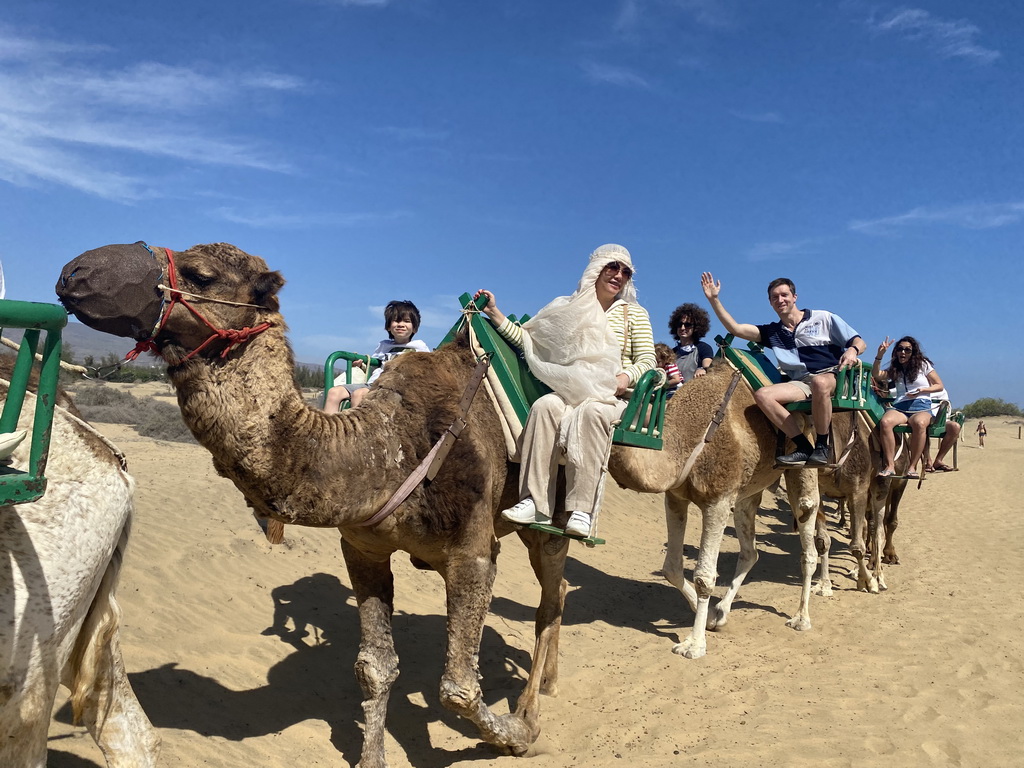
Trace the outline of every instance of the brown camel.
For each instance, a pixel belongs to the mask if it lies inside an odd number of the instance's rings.
[[[866,418],[853,412],[834,413],[833,424],[833,438],[843,462],[839,467],[820,471],[819,486],[821,493],[845,502],[850,514],[850,550],[857,562],[857,588],[873,593],[887,589],[882,564],[899,564],[892,538],[898,523],[898,508],[907,484],[903,478],[880,478],[876,475],[881,467],[879,448],[872,439],[872,429]],[[833,588],[828,574],[831,537],[827,532],[824,514],[819,513],[815,541],[822,558],[821,580],[816,591],[823,595],[830,595]],[[905,438],[896,458],[896,472],[902,476],[909,468],[909,452]]]
[[[234,482],[258,517],[313,527],[337,527],[360,616],[361,640],[355,670],[364,694],[365,728],[361,768],[387,766],[384,744],[386,707],[399,667],[391,632],[394,584],[389,558],[400,549],[434,568],[445,581],[448,610],[448,649],[440,690],[441,703],[476,724],[485,741],[522,755],[539,734],[539,693],[554,693],[557,674],[557,638],[565,589],[562,574],[568,541],[542,548],[549,536],[521,531],[542,588],[533,670],[514,713],[499,716],[485,705],[478,679],[477,654],[490,601],[500,537],[514,529],[497,518],[497,511],[515,502],[517,484],[494,408],[483,391],[476,396],[459,439],[433,482],[419,485],[394,513],[376,525],[362,525],[390,499],[457,417],[459,401],[477,361],[466,345],[452,344],[432,354],[406,354],[389,365],[359,409],[329,415],[305,405],[293,378],[294,364],[276,294],[285,281],[261,259],[222,242],[177,253],[120,246],[117,261],[106,257],[102,248],[82,255],[66,268],[57,290],[66,306],[87,324],[98,322],[90,313],[97,297],[90,286],[114,285],[126,258],[155,259],[173,286],[200,298],[188,299],[205,322],[181,303],[172,304],[153,342],[167,364],[185,422],[212,455],[216,471]],[[211,329],[231,329],[211,338]],[[152,290],[157,307],[162,296]]]
[[[751,390],[744,385],[737,386],[727,406],[722,424],[684,478],[684,467],[703,437],[721,404],[733,376],[730,367],[716,361],[708,374],[681,387],[666,406],[663,450],[659,452],[627,447],[614,447],[609,462],[609,472],[621,486],[642,492],[665,493],[668,545],[662,573],[682,593],[696,613],[691,634],[672,650],[690,659],[706,655],[706,630],[725,626],[735,595],[758,558],[754,543],[754,522],[762,491],[780,478],[782,470],[774,468],[776,432],[755,402]],[[785,623],[796,630],[810,630],[809,602],[817,556],[813,541],[816,511],[819,505],[816,470],[786,470],[787,491],[797,524],[803,553],[801,562],[802,588],[798,612]],[[710,598],[716,582],[718,553],[731,512],[741,548],[736,572],[728,590],[710,616]],[[688,506],[692,502],[702,510],[702,532],[693,585],[685,579],[683,548]]]

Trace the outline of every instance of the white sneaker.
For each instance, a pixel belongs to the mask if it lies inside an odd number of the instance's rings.
[[[581,537],[589,537],[591,529],[591,514],[579,511],[573,511],[565,528],[565,533]]]
[[[502,511],[500,516],[507,521],[523,525],[529,525],[534,523],[551,524],[551,518],[540,513],[537,509],[534,500],[530,497],[526,497],[510,508]]]

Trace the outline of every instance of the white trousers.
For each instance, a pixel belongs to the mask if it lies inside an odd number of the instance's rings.
[[[532,497],[540,513],[551,516],[555,506],[558,466],[565,453],[560,445],[560,433],[563,421],[575,410],[556,394],[550,393],[536,400],[531,408],[521,439],[520,498]],[[612,404],[590,401],[578,406],[578,418],[572,422],[575,434],[567,435],[567,441],[579,441],[582,459],[578,466],[571,461],[566,462],[566,510],[594,513],[598,499],[603,468],[608,456],[613,421],[620,417],[626,406],[623,400]]]

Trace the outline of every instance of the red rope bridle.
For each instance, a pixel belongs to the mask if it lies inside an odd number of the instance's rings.
[[[169,300],[149,338],[139,341],[133,349],[127,353],[126,360],[134,360],[141,354],[148,351],[163,357],[154,340],[167,320],[176,303],[180,303],[213,332],[200,346],[186,354],[181,363],[197,355],[210,344],[217,340],[224,340],[228,342],[220,355],[222,359],[226,358],[232,349],[246,343],[254,336],[270,328],[272,324],[266,321],[253,327],[247,327],[240,329],[221,329],[211,323],[186,300],[178,288],[176,270],[172,250],[164,248],[168,260]],[[215,299],[206,299],[212,301],[219,301]],[[153,251],[146,245],[147,250]]]

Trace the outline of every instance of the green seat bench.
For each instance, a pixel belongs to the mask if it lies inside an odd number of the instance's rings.
[[[11,327],[25,329],[11,377],[10,385],[0,418],[0,434],[13,433],[17,428],[27,391],[41,332],[46,331],[39,369],[39,381],[31,437],[28,468],[25,472],[0,464],[0,506],[31,502],[43,497],[46,487],[45,470],[48,458],[56,396],[62,340],[62,329],[67,325],[67,313],[60,305],[8,300],[0,300],[0,327]]]

